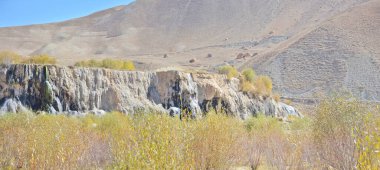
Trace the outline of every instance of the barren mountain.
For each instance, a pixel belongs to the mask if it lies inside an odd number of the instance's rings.
[[[38,25],[0,29],[0,50],[7,49],[21,52],[25,54],[46,53],[59,57],[63,63],[72,64],[71,60],[92,57],[127,57],[132,55],[155,54],[159,53],[182,52],[188,50],[210,46],[234,44],[241,42],[256,44],[255,42],[267,37],[269,33],[279,36],[291,36],[302,30],[342,11],[356,4],[360,0],[329,0],[325,1],[315,0],[270,0],[266,1],[260,0],[139,0],[129,5],[117,7],[96,13],[85,17],[54,24]]]
[[[95,13],[85,17],[58,23],[7,28],[0,28],[0,50],[10,50],[19,52],[25,55],[45,53],[58,57],[60,63],[68,65],[83,59],[112,57],[130,59],[136,61],[140,68],[152,68],[172,66],[187,67],[201,69],[211,69],[219,65],[227,63],[243,68],[248,67],[253,67],[260,73],[269,74],[274,80],[276,89],[289,97],[311,97],[320,92],[327,92],[343,87],[353,91],[363,99],[380,100],[380,78],[379,74],[380,7],[380,0],[234,0],[138,0],[127,6],[121,6]],[[248,54],[248,58],[236,59],[239,53]],[[189,63],[189,59],[195,59],[195,63]],[[168,58],[163,58],[163,54],[168,54]]]
[[[300,38],[296,37],[288,42],[282,44],[283,46],[247,63],[246,66],[253,66],[264,73],[270,74],[274,79],[278,90],[290,97],[312,97],[318,94],[322,91],[331,92],[338,90],[348,90],[352,92],[357,96],[363,99],[380,101],[380,13],[380,1],[370,1],[330,19]]]

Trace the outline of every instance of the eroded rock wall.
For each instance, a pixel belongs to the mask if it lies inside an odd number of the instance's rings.
[[[289,115],[302,116],[293,107],[280,103],[275,102],[272,98],[265,98],[261,97],[253,98],[239,92],[239,80],[235,79],[227,81],[225,76],[221,75],[194,73],[186,73],[178,71],[143,72],[131,72],[102,69],[78,68],[56,66],[28,65],[9,65],[0,67],[0,112],[16,112],[28,109],[36,111],[45,111],[50,113],[81,114],[87,113],[102,114],[108,111],[119,111],[128,114],[132,114],[142,111],[151,111],[168,112],[174,108],[193,117],[200,117],[210,111],[232,115],[245,119],[250,116],[262,113],[269,116],[284,117]]]

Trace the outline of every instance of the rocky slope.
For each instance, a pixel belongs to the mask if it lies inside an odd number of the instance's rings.
[[[363,100],[376,101],[380,101],[380,28],[380,1],[376,0],[367,2],[330,19],[301,37],[292,39],[290,43],[285,44],[281,47],[249,62],[245,66],[254,67],[262,74],[271,75],[276,85],[277,91],[284,95],[294,98],[312,98],[321,93],[327,94],[339,90],[344,90],[352,92],[357,97]]]
[[[27,65],[0,66],[0,112],[16,112],[28,108],[35,111],[46,111],[51,113],[80,114],[91,112],[97,114],[102,114],[106,111],[119,111],[129,114],[144,111],[150,111],[169,112],[173,115],[182,110],[182,115],[190,115],[194,117],[199,117],[210,111],[232,115],[245,119],[250,116],[263,113],[269,116],[284,117],[289,115],[302,116],[293,107],[280,103],[275,102],[272,98],[251,98],[238,91],[239,80],[227,81],[225,76],[199,73],[187,73],[176,71],[148,72],[129,72],[101,69],[74,68],[55,66]]]

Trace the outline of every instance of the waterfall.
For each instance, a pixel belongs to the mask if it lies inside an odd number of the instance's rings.
[[[0,113],[4,113],[8,112],[15,113],[17,112],[17,103],[12,99],[7,99],[1,107],[0,109]]]
[[[57,97],[55,97],[55,101],[56,107],[57,110],[55,111],[59,111],[57,112],[61,113],[63,112],[63,107],[61,102],[59,98]]]
[[[6,100],[0,108],[0,115],[7,113],[13,113],[22,112],[26,112],[29,110],[23,106],[21,102],[11,98],[10,99],[6,99]]]

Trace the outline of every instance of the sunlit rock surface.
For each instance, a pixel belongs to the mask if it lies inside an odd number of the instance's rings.
[[[229,81],[222,75],[199,73],[186,73],[178,71],[136,72],[119,71],[104,69],[76,68],[56,66],[28,65],[9,65],[0,67],[0,113],[25,111],[27,108],[34,111],[43,111],[54,114],[81,115],[88,113],[102,115],[110,111],[118,111],[128,114],[153,111],[168,112],[175,110],[177,115],[179,109],[182,115],[186,114],[194,118],[201,117],[211,111],[231,115],[245,119],[260,113],[270,116],[279,117],[285,117],[289,115],[302,116],[297,110],[290,106],[276,102],[270,97],[260,97],[252,98],[239,91],[239,80],[235,79]]]

